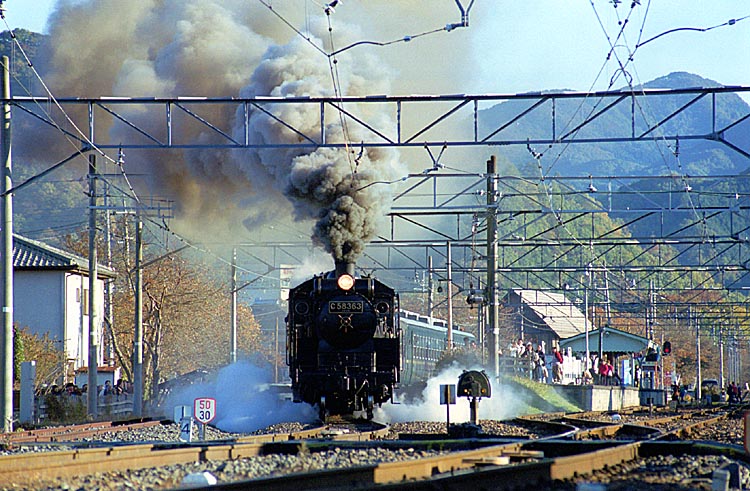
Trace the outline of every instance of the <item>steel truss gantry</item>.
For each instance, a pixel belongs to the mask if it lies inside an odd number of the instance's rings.
[[[424,96],[420,95],[323,98],[301,97],[210,98],[206,97],[144,98],[119,97],[71,98],[13,97],[14,116],[38,123],[42,131],[75,141],[82,148],[150,150],[272,148],[308,150],[323,147],[384,147],[426,149],[432,158],[431,148],[485,148],[488,155],[506,146],[547,146],[594,143],[674,142],[696,140],[714,141],[749,159],[750,150],[738,136],[750,122],[750,115],[722,112],[725,99],[750,93],[750,87],[716,87],[706,88],[626,90],[622,91]],[[709,200],[697,199],[716,182],[745,182],[747,175],[700,178],[673,175],[632,177],[602,176],[592,169],[591,176],[498,177],[500,195],[494,210],[498,226],[498,282],[508,287],[527,288],[531,283],[555,290],[581,282],[581,275],[590,274],[630,284],[631,291],[648,291],[647,285],[660,273],[688,274],[688,283],[662,282],[660,292],[714,288],[722,282],[731,289],[748,287],[750,224],[748,186]],[[465,288],[478,283],[487,258],[484,245],[489,204],[483,193],[488,176],[475,163],[458,173],[445,173],[434,159],[435,168],[405,176],[406,188],[397,192],[389,217],[390,229],[370,244],[359,265],[406,290],[418,287],[418,281],[402,279],[404,274],[423,275],[431,256],[437,257],[437,274],[445,270],[446,242],[452,242],[454,279]],[[310,250],[309,242],[261,242],[239,246],[258,260],[250,265],[276,270],[282,262],[301,260]],[[293,139],[271,141],[254,138],[250,116],[282,126]],[[280,116],[289,107],[318,115],[315,130],[303,129]],[[627,235],[622,230],[643,220],[657,220],[663,232],[657,237]],[[348,142],[327,132],[328,123],[342,118],[358,133],[357,142]],[[694,110],[708,116],[699,127],[679,133],[675,121]],[[533,118],[547,121],[537,134],[519,136],[513,129]],[[656,179],[663,181],[658,197],[639,190],[633,183]],[[630,123],[622,126],[594,125],[615,113]],[[499,104],[507,106],[500,121],[483,110]],[[612,251],[633,249],[619,261],[612,262]],[[63,113],[87,132],[82,136],[63,118]],[[706,234],[712,223],[721,223],[720,233]],[[602,229],[604,214],[619,218]],[[669,223],[667,217],[685,217],[678,223]],[[572,226],[589,233],[571,235]],[[667,99],[667,104],[654,104],[655,99]],[[618,206],[630,197],[627,209]]]
[[[669,141],[686,140],[714,140],[749,158],[750,150],[735,144],[726,135],[749,118],[750,114],[735,116],[716,111],[724,98],[750,92],[750,87],[704,87],[679,89],[648,89],[588,92],[457,95],[438,95],[315,97],[261,97],[247,98],[195,97],[155,98],[117,97],[80,98],[13,97],[10,101],[15,108],[87,148],[91,143],[100,149],[227,148],[290,148],[347,147],[353,145],[365,147],[490,147],[494,146],[642,142],[656,138]],[[252,137],[250,114],[261,114],[296,135],[295,141],[258,141]],[[700,107],[711,112],[705,127],[686,134],[672,132],[671,121]],[[592,123],[615,110],[625,112],[630,122],[627,132],[615,134],[610,127],[593,134]],[[343,117],[351,128],[361,130],[362,139],[351,143],[331,136],[325,126],[332,117]],[[317,113],[320,124],[314,131],[305,130],[280,116],[289,105],[296,109],[294,113]],[[530,118],[540,116],[547,119],[545,134],[520,137],[510,135],[512,128]],[[500,121],[489,121],[482,110],[502,103],[514,103],[515,110]],[[671,109],[657,113],[650,102],[655,98],[672,100]],[[79,128],[86,128],[88,132],[85,139],[65,122],[61,109],[71,116]],[[207,138],[197,141],[192,135],[197,128]],[[230,121],[215,114],[234,115]],[[111,130],[120,128],[116,138]]]

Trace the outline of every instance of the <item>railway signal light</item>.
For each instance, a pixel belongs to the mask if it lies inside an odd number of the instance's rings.
[[[670,355],[672,350],[671,343],[670,341],[665,341],[663,345],[663,347],[662,351],[664,356]]]
[[[472,289],[466,299],[467,303],[472,306],[475,305],[487,305],[487,298],[485,297],[484,293],[480,291],[478,292]]]

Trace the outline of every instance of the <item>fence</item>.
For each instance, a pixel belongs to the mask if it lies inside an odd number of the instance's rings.
[[[529,357],[501,356],[499,359],[499,370],[500,374],[519,376],[527,377],[531,379],[536,379],[536,377],[533,360]],[[583,361],[575,357],[564,355],[562,384],[566,385],[573,384],[581,384],[581,376],[583,372]],[[552,380],[553,359],[551,360],[552,356],[547,356],[545,360],[548,374],[547,383]]]
[[[87,401],[86,394],[78,395],[61,394],[57,395],[49,394],[35,397],[34,423],[39,423],[52,417],[56,419],[63,418],[75,419],[86,414],[87,410]],[[133,399],[131,394],[123,394],[119,395],[98,396],[97,413],[99,417],[116,419],[130,415],[133,411]]]

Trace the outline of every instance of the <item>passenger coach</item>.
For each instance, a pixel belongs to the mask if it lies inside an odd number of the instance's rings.
[[[399,321],[402,333],[401,350],[403,357],[401,379],[401,386],[407,386],[425,381],[436,374],[435,372],[438,361],[448,347],[447,321],[428,317],[409,311],[401,310],[399,314]],[[472,344],[475,340],[475,335],[454,328],[452,332],[453,346],[462,347]]]

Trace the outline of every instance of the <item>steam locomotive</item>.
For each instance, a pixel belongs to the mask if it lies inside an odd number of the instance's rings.
[[[289,367],[293,400],[317,406],[322,420],[331,415],[351,415],[357,412],[366,412],[367,419],[372,419],[374,407],[390,400],[395,386],[399,383],[401,364],[401,331],[399,325],[399,297],[393,289],[371,277],[354,278],[354,264],[337,262],[335,271],[315,276],[292,289],[289,296],[287,323],[287,363]]]

